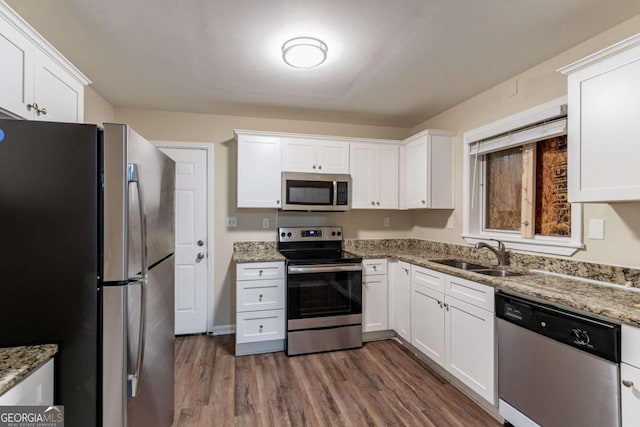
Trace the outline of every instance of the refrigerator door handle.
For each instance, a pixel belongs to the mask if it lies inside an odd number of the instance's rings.
[[[134,373],[128,373],[128,393],[129,397],[136,397],[138,394],[144,356],[146,328],[147,306],[146,290],[148,278],[148,269],[146,251],[147,238],[146,221],[146,215],[144,209],[144,202],[143,189],[139,177],[138,165],[130,162],[127,166],[127,173],[128,183],[135,183],[137,190],[140,220],[141,273],[140,277],[131,278],[130,285],[141,285],[140,304],[140,317],[137,352],[136,364]],[[129,327],[128,320],[125,328]],[[129,335],[127,329],[127,336]]]

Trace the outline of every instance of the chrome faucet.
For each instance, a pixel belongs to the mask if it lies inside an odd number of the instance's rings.
[[[498,266],[504,266],[508,265],[507,260],[507,255],[506,248],[503,242],[499,240],[495,239],[489,239],[489,240],[497,242],[497,248],[485,242],[479,242],[474,245],[476,249],[486,248],[493,252],[496,256],[498,261]]]

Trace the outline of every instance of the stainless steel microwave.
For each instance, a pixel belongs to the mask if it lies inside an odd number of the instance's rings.
[[[282,172],[282,210],[293,211],[343,211],[350,210],[351,206],[351,176],[347,174],[326,174]]]

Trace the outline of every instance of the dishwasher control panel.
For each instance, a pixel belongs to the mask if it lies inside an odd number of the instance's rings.
[[[614,362],[620,362],[620,325],[607,322],[553,306],[539,303],[524,298],[502,293],[496,293],[496,316],[499,318],[555,340],[580,349]]]

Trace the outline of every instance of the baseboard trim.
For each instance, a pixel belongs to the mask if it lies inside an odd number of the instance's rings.
[[[367,342],[380,340],[384,340],[392,338],[395,336],[395,332],[392,330],[382,330],[384,331],[363,332],[362,337],[363,342]]]
[[[234,334],[236,330],[236,325],[230,324],[228,325],[224,325],[214,326],[212,330],[208,333],[211,335],[225,335]]]

